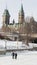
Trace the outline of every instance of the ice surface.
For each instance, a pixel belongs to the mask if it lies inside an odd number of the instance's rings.
[[[20,55],[18,51],[17,55],[18,53],[17,58],[18,59],[13,59],[11,55],[10,55],[6,56],[8,55],[4,56],[1,56],[0,59],[0,65],[37,65],[37,52],[35,51],[31,52],[33,51],[23,51],[25,52],[21,52]]]

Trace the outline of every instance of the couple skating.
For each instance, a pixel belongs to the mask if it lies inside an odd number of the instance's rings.
[[[13,59],[17,59],[17,53],[14,53],[13,51],[12,56]]]

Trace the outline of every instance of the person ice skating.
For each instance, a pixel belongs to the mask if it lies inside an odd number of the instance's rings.
[[[17,53],[15,53],[15,59],[17,59]]]
[[[14,59],[14,51],[12,54],[12,58]]]

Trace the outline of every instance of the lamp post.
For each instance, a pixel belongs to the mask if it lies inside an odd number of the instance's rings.
[[[6,46],[7,40],[5,40],[5,48],[6,50]]]
[[[18,48],[18,36],[17,38],[17,50]]]

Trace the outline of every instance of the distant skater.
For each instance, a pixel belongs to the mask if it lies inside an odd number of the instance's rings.
[[[15,53],[15,59],[17,59],[17,53]]]
[[[12,54],[12,58],[14,59],[14,51]]]

